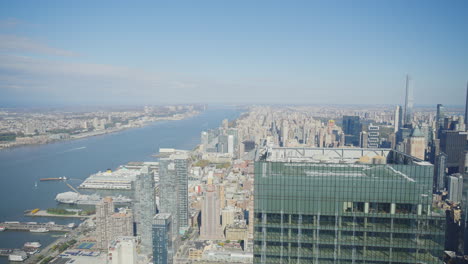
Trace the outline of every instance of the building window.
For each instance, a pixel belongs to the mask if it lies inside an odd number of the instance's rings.
[[[417,206],[412,204],[396,204],[395,209],[395,213],[398,214],[416,214],[417,208]]]

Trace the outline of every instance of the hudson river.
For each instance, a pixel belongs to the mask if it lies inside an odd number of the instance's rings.
[[[24,210],[38,208],[44,209],[56,207],[55,197],[57,193],[71,191],[63,182],[40,182],[39,178],[56,177],[66,177],[70,179],[68,182],[75,187],[81,183],[83,179],[98,171],[103,171],[109,168],[114,169],[120,165],[133,161],[155,161],[152,155],[157,153],[159,148],[165,148],[192,149],[200,143],[200,131],[220,126],[223,119],[233,120],[239,116],[240,112],[233,108],[217,108],[213,107],[199,115],[185,120],[159,122],[140,128],[136,128],[110,134],[43,145],[30,146],[4,150],[0,150],[0,222],[7,221],[29,221],[44,222],[53,221],[59,224],[64,224],[79,221],[59,218],[32,218],[23,216]],[[6,231],[0,233],[0,248],[21,248],[26,241],[38,241],[45,246],[55,240],[58,233],[45,233],[41,234],[28,232]],[[8,263],[7,257],[0,257],[0,263]]]

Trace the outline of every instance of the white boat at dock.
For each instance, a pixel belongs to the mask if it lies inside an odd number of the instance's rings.
[[[39,228],[35,229],[30,229],[30,232],[37,233],[44,233],[49,232],[49,230],[45,228]]]
[[[23,251],[14,251],[13,253],[8,256],[8,260],[13,262],[21,262],[27,259],[27,253]]]
[[[35,248],[40,248],[42,245],[38,242],[26,242],[24,245],[24,247]]]

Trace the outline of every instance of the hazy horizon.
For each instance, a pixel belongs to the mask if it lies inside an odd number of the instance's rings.
[[[193,103],[228,104],[345,104],[370,105],[377,104],[402,105],[404,101],[406,73],[411,75],[414,82],[414,105],[433,105],[440,103],[449,106],[462,106],[465,102],[468,77],[468,37],[466,33],[468,1],[439,2],[435,1],[393,1],[389,2],[369,1],[350,2],[342,1],[297,1],[289,2],[263,1],[243,1],[151,2],[125,3],[106,1],[57,2],[53,1],[9,1],[0,3],[0,108],[15,105],[117,105]]]

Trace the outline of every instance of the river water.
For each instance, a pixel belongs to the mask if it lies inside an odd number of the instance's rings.
[[[0,222],[7,221],[29,221],[44,222],[53,221],[60,225],[72,222],[79,223],[79,220],[75,220],[56,218],[33,218],[23,216],[24,210],[38,208],[44,209],[58,207],[54,199],[57,193],[71,190],[62,182],[39,182],[40,178],[65,176],[71,180],[67,181],[75,187],[91,174],[109,168],[114,169],[131,161],[154,161],[153,155],[161,148],[193,149],[200,141],[200,131],[220,126],[223,119],[233,120],[239,116],[240,112],[233,108],[221,107],[213,107],[199,115],[185,120],[159,122],[140,128],[131,129],[115,133],[76,140],[59,142],[45,145],[39,145],[22,147],[0,151]],[[0,233],[0,248],[21,248],[26,241],[38,241],[45,246],[55,240],[59,234],[53,233],[33,234],[29,232],[6,231]],[[7,258],[0,257],[0,264],[8,263]]]

